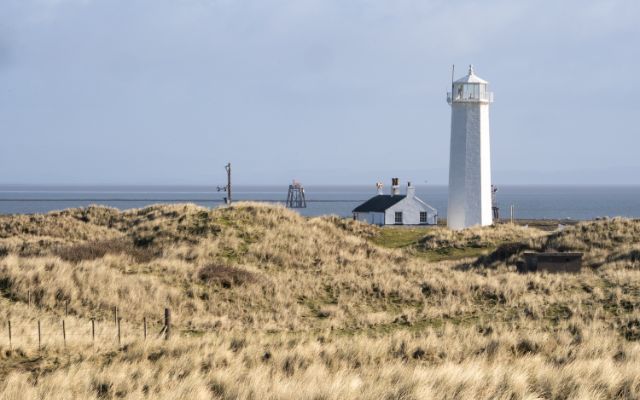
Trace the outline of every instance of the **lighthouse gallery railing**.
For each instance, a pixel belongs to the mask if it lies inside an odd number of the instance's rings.
[[[454,99],[451,92],[447,92],[447,101],[450,105],[452,101],[459,102],[485,102],[492,103],[494,99],[493,92],[487,92],[476,94],[472,93],[460,95],[456,95]]]

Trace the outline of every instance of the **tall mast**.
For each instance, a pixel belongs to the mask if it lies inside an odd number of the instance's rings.
[[[231,172],[231,163],[229,162],[226,166],[225,164],[225,169],[227,173],[227,184],[224,186],[218,186],[217,189],[218,192],[225,190],[228,196],[224,198],[225,203],[229,205],[231,204],[232,198],[232,193]]]
[[[231,175],[231,163],[229,162],[225,167],[225,168],[227,172],[227,188],[228,204],[231,204],[232,200],[232,194]]]

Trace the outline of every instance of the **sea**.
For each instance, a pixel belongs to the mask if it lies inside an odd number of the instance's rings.
[[[139,208],[159,203],[193,203],[210,208],[223,206],[226,194],[210,186],[78,185],[0,185],[0,214],[32,214],[92,205],[101,205],[113,207],[123,210]],[[503,185],[498,188],[496,200],[502,218],[509,218],[512,206],[515,219],[562,219],[581,220],[618,216],[640,218],[640,186],[586,185]],[[309,185],[304,188],[308,207],[295,210],[305,216],[334,215],[348,217],[356,206],[376,194],[376,188],[370,185]],[[288,185],[238,185],[233,187],[232,196],[234,201],[246,200],[284,204],[287,196]],[[438,210],[439,216],[446,217],[447,205],[447,187],[443,185],[424,185],[415,187],[417,196]]]

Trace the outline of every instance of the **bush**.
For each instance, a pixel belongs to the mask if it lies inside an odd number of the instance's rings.
[[[517,344],[512,350],[516,355],[527,355],[534,354],[538,353],[539,349],[539,345],[531,340],[525,339],[521,339]]]
[[[136,246],[132,243],[123,239],[114,239],[108,240],[91,242],[62,247],[55,250],[55,254],[64,260],[77,263],[81,261],[98,259],[103,257],[108,254],[125,254],[130,256],[138,262],[148,262],[155,258],[159,255],[157,250],[147,246]]]
[[[243,284],[255,282],[256,278],[255,274],[239,268],[216,264],[211,264],[201,268],[198,272],[198,278],[205,283],[217,283],[226,288],[243,285]]]

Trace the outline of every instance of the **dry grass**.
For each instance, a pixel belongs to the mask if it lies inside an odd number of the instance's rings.
[[[635,239],[640,223],[624,219],[586,223],[549,234],[532,229],[504,226],[453,232],[440,228],[425,232],[412,246],[392,250],[377,245],[380,229],[332,217],[306,219],[283,208],[241,202],[233,207],[210,210],[189,205],[157,206],[124,212],[98,206],[35,216],[7,216],[0,217],[0,327],[10,318],[14,327],[14,347],[9,351],[6,335],[0,337],[0,399],[38,398],[295,399],[415,399],[428,398],[527,399],[640,398],[640,248]],[[416,253],[416,246],[435,251],[442,249],[492,248],[510,242],[538,248],[581,249],[596,266],[576,275],[517,274],[503,259],[493,260],[492,268],[459,268],[474,261],[470,259],[431,262]],[[172,309],[175,328],[173,338],[167,342],[155,339],[164,307]],[[123,325],[122,346],[117,345],[111,310],[119,307]],[[66,303],[69,339],[65,350],[59,330]],[[41,319],[45,334],[44,349],[37,353],[36,321]],[[96,318],[99,333],[95,345],[89,337],[90,318]],[[146,317],[154,336],[142,342],[142,319]],[[29,309],[27,293],[31,293],[33,306]]]
[[[513,264],[522,252],[527,250],[544,251],[573,251],[584,252],[586,265],[595,268],[605,268],[610,265],[615,268],[623,264],[625,268],[636,268],[640,259],[639,255],[640,221],[621,218],[615,218],[580,223],[548,234],[543,234],[508,242],[498,247],[495,252],[479,260],[479,264],[488,265]]]

